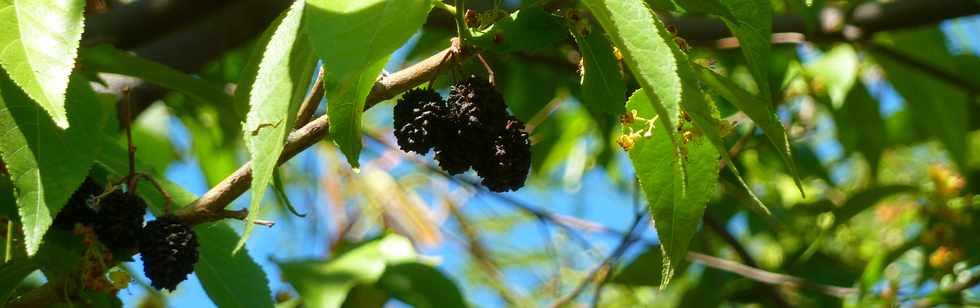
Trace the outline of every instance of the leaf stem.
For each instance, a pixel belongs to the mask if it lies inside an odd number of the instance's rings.
[[[13,228],[14,222],[12,219],[8,219],[6,229],[6,239],[5,244],[4,263],[9,262],[12,258],[13,234]]]
[[[446,11],[447,12],[452,15],[456,15],[457,13],[457,9],[455,6],[447,4],[440,0],[434,0],[433,2],[434,6],[441,9]]]

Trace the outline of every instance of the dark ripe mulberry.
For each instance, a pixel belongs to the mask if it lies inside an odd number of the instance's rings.
[[[59,228],[65,230],[72,230],[77,222],[86,225],[90,225],[94,223],[96,216],[96,212],[93,208],[94,197],[103,192],[103,187],[96,183],[90,178],[86,177],[80,187],[73,193],[65,206],[59,211],[54,220],[53,224]]]
[[[486,151],[490,155],[475,167],[477,174],[483,178],[482,184],[492,191],[501,192],[516,190],[523,187],[529,172],[531,160],[530,144],[528,135],[524,130],[524,124],[515,118],[511,117],[505,126],[492,141]]]
[[[406,92],[397,102],[394,108],[394,134],[401,149],[407,152],[411,151],[424,155],[438,143],[442,134],[446,129],[446,104],[440,94],[430,89],[414,89]]]
[[[195,233],[187,224],[172,216],[164,216],[148,223],[143,230],[139,239],[139,250],[143,263],[145,276],[150,279],[152,286],[158,290],[167,289],[171,291],[175,290],[178,284],[186,279],[193,270],[195,263],[199,260],[198,244]]]
[[[502,94],[492,87],[486,79],[472,76],[453,85],[447,101],[453,126],[458,129],[461,138],[469,140],[489,140],[494,134],[495,130],[504,126],[508,116],[504,99]]]
[[[134,249],[138,247],[139,234],[142,229],[147,206],[143,198],[117,190],[101,198],[97,209],[97,213],[94,225],[94,229],[99,240],[110,249]]]

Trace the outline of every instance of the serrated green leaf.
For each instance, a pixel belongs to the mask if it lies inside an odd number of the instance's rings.
[[[296,1],[287,11],[266,45],[253,83],[250,87],[249,102],[250,107],[244,127],[244,139],[252,160],[253,177],[251,183],[252,194],[244,231],[240,241],[236,246],[236,251],[242,247],[254,228],[253,222],[261,212],[261,204],[278,162],[288,132],[294,125],[296,112],[309,84],[316,61],[308,40],[300,31],[300,24],[305,4],[301,1]]]
[[[971,106],[973,102],[963,90],[916,68],[907,65],[893,56],[872,48],[871,53],[877,63],[881,65],[889,81],[904,99],[905,107],[913,114],[918,128],[939,140],[949,152],[952,159],[960,168],[967,168],[966,150],[969,149],[967,135]],[[881,43],[895,52],[948,72],[955,72],[955,61],[944,47],[945,39],[937,26],[924,29],[884,34],[875,37]],[[938,46],[934,48],[922,48],[922,46]]]
[[[690,242],[698,228],[707,203],[713,192],[717,183],[719,168],[719,155],[714,145],[704,137],[694,137],[684,145],[684,155],[675,158],[666,131],[654,128],[652,135],[635,138],[635,147],[628,152],[650,207],[663,252],[663,263],[661,288],[665,287],[673,275],[676,268],[684,261]],[[651,99],[643,90],[639,90],[627,101],[627,109],[636,109],[640,117],[649,118],[653,116]],[[687,185],[684,184],[680,160],[687,161]],[[641,130],[645,124],[635,123],[634,130]]]
[[[271,290],[266,275],[262,269],[244,249],[235,254],[231,253],[240,238],[226,222],[215,222],[196,226],[194,230],[198,237],[200,257],[195,267],[195,273],[208,297],[219,307],[274,307]],[[124,176],[128,171],[126,149],[108,138],[103,141],[104,147],[97,160],[104,169],[115,176]],[[165,214],[164,198],[149,182],[141,181],[135,191],[147,202],[149,210],[157,217]],[[198,198],[176,184],[158,176],[156,178],[172,197],[174,209],[193,203]],[[146,169],[138,162],[137,169],[142,170]]]
[[[387,266],[410,262],[416,260],[416,253],[410,241],[402,236],[392,234],[384,237],[361,244],[327,261],[316,260],[280,262],[279,266],[285,278],[297,290],[306,306],[328,308],[341,306],[350,290],[357,284],[373,284],[381,278]]]
[[[693,65],[702,82],[715,92],[733,104],[743,112],[760,128],[777,150],[783,162],[793,177],[799,191],[803,194],[804,190],[795,163],[792,158],[790,142],[784,128],[767,101],[742,89],[729,79],[701,66]]]
[[[42,107],[58,127],[64,128],[70,127],[65,105],[66,94],[82,34],[84,21],[83,11],[87,2],[82,0],[0,0],[0,65],[6,70],[9,77],[23,89],[25,93]]]
[[[367,96],[390,55],[416,32],[425,21],[433,2],[429,0],[409,0],[395,1],[373,0],[308,0],[304,15],[304,26],[319,57],[324,61],[326,94],[328,105],[328,115],[331,120],[331,136],[354,168],[359,167],[358,159],[361,149],[361,117]]]
[[[746,60],[749,70],[754,78],[759,89],[759,95],[767,100],[771,97],[771,90],[769,86],[768,67],[771,51],[771,39],[773,16],[773,9],[770,0],[689,0],[681,2],[683,6],[720,17],[739,41],[740,49]]]
[[[609,42],[598,31],[594,31],[585,36],[572,31],[582,57],[583,67],[581,74],[582,102],[587,108],[611,115],[619,115],[625,113],[625,99],[626,91],[618,63]]]
[[[654,99],[650,100],[666,131],[673,131],[678,124],[682,91],[681,81],[677,71],[677,61],[671,49],[672,39],[661,21],[655,17],[643,1],[635,0],[586,0],[585,3],[623,55],[624,61],[637,79],[644,91]]]
[[[18,209],[24,233],[26,250],[29,255],[34,255],[40,246],[42,237],[51,224],[54,217],[88,173],[91,164],[100,149],[97,142],[108,117],[102,111],[99,99],[83,77],[73,77],[67,93],[72,98],[66,106],[72,127],[62,130],[48,118],[43,116],[43,110],[29,99],[4,73],[0,73],[0,137],[0,155],[6,164],[14,186]]]
[[[221,86],[202,79],[191,76],[167,66],[132,54],[115,48],[109,45],[100,45],[92,48],[83,48],[80,53],[80,61],[85,67],[96,71],[136,77],[154,84],[177,91],[191,98],[216,104],[222,106],[230,106],[232,101]]]
[[[443,273],[437,269],[427,264],[415,262],[389,265],[377,283],[377,287],[385,291],[393,297],[404,303],[417,308],[468,307],[457,285]]]

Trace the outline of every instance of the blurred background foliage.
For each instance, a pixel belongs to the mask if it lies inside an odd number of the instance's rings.
[[[732,174],[724,168],[686,263],[668,286],[660,286],[661,252],[628,156],[615,141],[622,131],[616,113],[586,105],[580,78],[580,41],[571,34],[568,12],[588,12],[576,1],[470,1],[466,4],[486,20],[497,20],[504,44],[483,52],[512,113],[527,124],[532,137],[532,171],[527,187],[516,193],[494,194],[481,190],[472,173],[454,179],[441,173],[430,157],[411,156],[398,150],[391,132],[391,101],[364,113],[365,147],[360,171],[356,174],[333,143],[321,142],[277,170],[274,186],[261,217],[279,222],[273,229],[258,229],[249,245],[252,256],[264,266],[281,306],[299,305],[296,292],[332,292],[341,287],[306,277],[330,269],[291,260],[359,257],[387,264],[381,277],[351,286],[345,305],[356,307],[382,306],[390,297],[403,304],[428,307],[475,306],[597,305],[606,307],[827,306],[885,306],[980,305],[978,282],[980,200],[973,198],[980,189],[980,77],[980,18],[964,17],[877,32],[859,39],[817,34],[810,39],[776,42],[767,60],[772,106],[786,129],[806,196],[801,196],[777,151],[758,128],[724,97],[711,96],[733,131],[725,139],[744,178],[773,215],[754,213]],[[240,139],[245,109],[166,92],[140,113],[133,131],[141,163],[199,195],[225,178],[249,158]],[[725,41],[685,36],[702,30],[677,26],[677,38],[685,41],[692,60],[726,76],[748,92],[761,91],[739,49]],[[445,48],[456,30],[451,15],[434,9],[423,29],[398,51],[385,68],[389,72],[400,70]],[[839,34],[856,7],[875,1],[771,0],[775,16],[795,16],[812,33],[821,33],[830,13],[842,13],[831,32]],[[254,47],[252,36],[188,72],[219,87],[233,88]],[[139,282],[121,294],[127,306],[153,307],[208,303],[198,289],[162,296]],[[686,7],[691,1],[647,1],[666,21],[712,17]],[[388,255],[371,247],[391,242],[411,257]],[[594,41],[610,46],[597,23],[586,21]],[[625,95],[640,87],[622,63]],[[434,81],[444,94],[455,77],[447,72]],[[27,291],[45,279],[35,274],[19,288]],[[461,73],[483,72],[478,64],[467,62]],[[137,50],[147,42],[119,47]],[[441,291],[457,288],[462,297]],[[431,272],[432,264],[445,274]]]

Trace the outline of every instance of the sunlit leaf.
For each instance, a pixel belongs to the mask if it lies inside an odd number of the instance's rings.
[[[738,40],[740,49],[744,56],[759,89],[760,96],[767,99],[772,97],[769,86],[768,67],[771,51],[771,37],[773,17],[773,9],[770,0],[689,0],[680,1],[682,5],[692,9],[712,14],[721,18]]]
[[[653,128],[651,134],[635,138],[635,147],[628,152],[633,163],[642,188],[653,214],[653,218],[663,252],[663,262],[661,287],[665,287],[684,260],[691,240],[698,229],[707,203],[715,189],[719,172],[719,155],[714,145],[704,137],[696,137],[685,143],[685,154],[678,158],[673,156],[670,142],[665,131]],[[637,110],[639,117],[650,118],[653,114],[651,99],[642,91],[637,91],[628,101],[627,108]],[[679,160],[685,160],[688,166],[687,185],[683,183]],[[643,129],[644,124],[635,124],[631,127],[635,130]]]
[[[27,95],[43,108],[59,128],[66,128],[70,125],[65,106],[67,91],[83,29],[83,11],[87,2],[82,0],[0,0],[0,64],[13,82],[22,88]]]
[[[433,4],[428,0],[385,1],[381,0],[308,0],[304,14],[304,24],[318,56],[324,61],[326,94],[328,105],[328,114],[331,120],[331,136],[346,156],[350,164],[355,168],[359,167],[358,159],[361,149],[361,118],[366,98],[390,55],[407,40],[422,26]]]
[[[288,132],[294,125],[296,112],[308,86],[315,63],[311,47],[306,37],[301,35],[300,26],[304,5],[303,1],[296,1],[285,14],[264,49],[254,82],[250,87],[249,101],[250,107],[244,127],[244,140],[250,154],[253,173],[251,184],[251,197],[249,211],[241,241],[236,245],[236,251],[242,247],[254,228],[253,222],[261,212],[261,204],[278,162]]]

